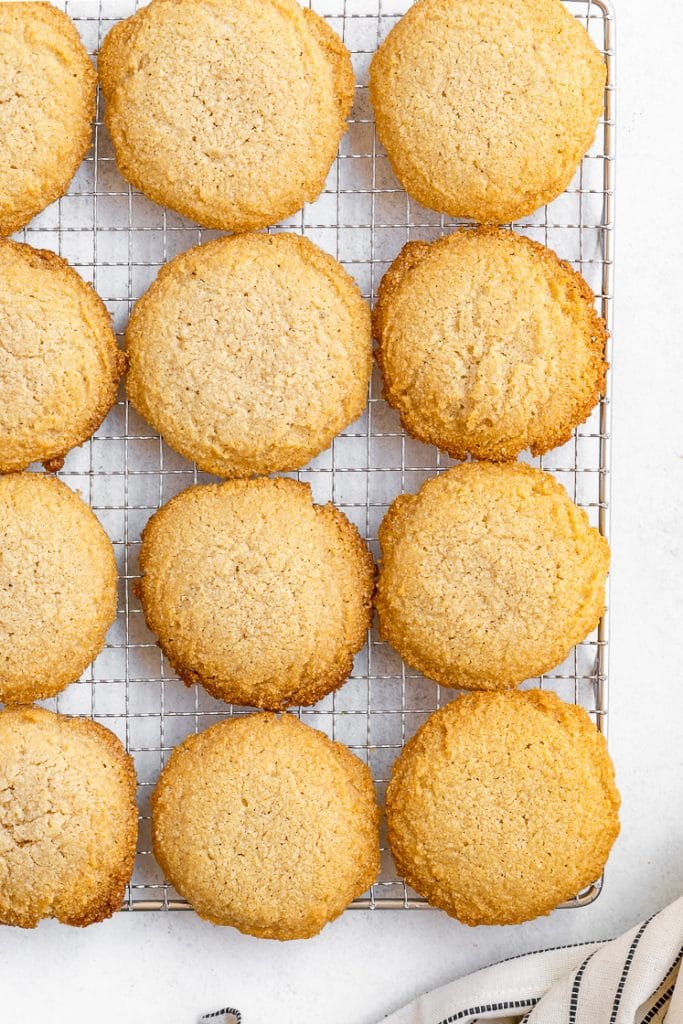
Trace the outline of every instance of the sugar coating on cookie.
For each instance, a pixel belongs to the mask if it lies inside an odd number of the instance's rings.
[[[117,613],[117,568],[112,544],[93,512],[78,495],[54,477],[25,473],[0,476],[0,702],[23,703],[50,697],[78,678],[104,646],[106,634]]]
[[[350,673],[355,653],[363,646],[371,620],[375,565],[355,526],[333,505],[313,506],[309,486],[289,479],[259,479],[190,488],[170,501],[146,524],[140,554],[140,593],[147,622],[176,671],[188,683],[201,683],[213,696],[230,702],[276,710],[296,704],[311,705],[342,684]]]
[[[299,469],[332,443],[333,438],[361,414],[365,406],[372,359],[370,312],[355,283],[338,262],[302,236],[287,234],[268,235],[252,233],[217,239],[179,255],[161,269],[158,278],[136,304],[125,336],[130,365],[126,386],[133,405],[177,452],[196,462],[202,470],[227,478]]]
[[[0,164],[0,235],[8,235],[22,228],[40,211],[66,193],[70,182],[90,146],[92,120],[95,114],[97,75],[71,19],[49,3],[23,2],[0,3],[0,139],[2,143],[2,160]]]
[[[34,928],[41,919],[52,917],[68,925],[85,926],[105,919],[119,908],[133,868],[137,835],[136,779],[132,760],[113,732],[90,720],[70,718],[35,707],[23,707],[0,712],[0,924]]]
[[[425,206],[453,216],[500,224],[528,215],[564,191],[594,138],[602,111],[606,71],[604,60],[581,23],[557,0],[418,0],[391,31],[371,61],[370,92],[378,133],[400,182],[412,196]]]
[[[607,330],[603,319],[595,312],[595,296],[583,278],[547,248],[513,232],[492,228],[460,231],[432,243],[408,242],[382,280],[373,321],[387,402],[399,409],[404,427],[420,440],[434,444],[458,459],[510,460],[527,448],[536,456],[568,441],[574,428],[586,419],[605,389]]]
[[[605,607],[605,582],[609,565],[609,545],[552,475],[524,464],[467,463],[456,467],[425,483],[417,495],[401,495],[394,501],[380,527],[381,561],[376,600],[381,637],[392,645],[409,665],[445,686],[472,689],[504,689],[553,669],[597,626]]]
[[[99,55],[100,78],[107,104],[105,115],[122,175],[151,198],[208,227],[240,231],[272,225],[319,196],[342,137],[353,100],[354,78],[350,56],[342,41],[321,17],[292,0],[153,0],[149,5],[115,26],[106,37]]]
[[[170,882],[202,918],[260,937],[284,940],[310,937],[335,918],[374,882],[379,870],[379,817],[370,770],[352,752],[291,716],[262,713],[227,720],[185,740],[171,755],[152,797],[152,836],[154,853]]]
[[[42,461],[57,469],[70,449],[85,442],[98,428],[115,401],[119,380],[125,365],[125,355],[118,349],[107,310],[96,292],[62,258],[53,253],[0,238],[0,473],[24,469],[33,461]]]
[[[389,844],[398,870],[410,886],[431,903],[468,925],[516,924],[546,914],[599,878],[619,830],[620,799],[606,743],[583,708],[562,702],[555,693],[535,691],[464,695],[433,714],[406,746],[394,766],[386,800]]]

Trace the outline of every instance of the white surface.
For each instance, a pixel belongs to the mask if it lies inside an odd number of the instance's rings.
[[[673,0],[663,0],[648,9],[633,0],[617,0],[619,160],[612,499],[613,568],[610,743],[623,796],[622,831],[608,866],[605,892],[592,907],[558,913],[543,921],[509,929],[466,929],[436,911],[349,913],[312,941],[278,945],[203,924],[191,914],[124,914],[80,933],[47,922],[30,934],[6,928],[0,934],[1,1020],[49,1021],[53,1024],[143,1022],[147,1024],[191,1024],[202,1012],[228,1004],[241,1008],[246,1024],[265,1021],[368,1024],[420,992],[503,956],[540,946],[613,935],[683,892],[683,747],[680,741],[683,701],[679,664],[683,596],[681,507],[683,503],[683,442],[681,388],[683,377],[683,200],[681,196],[683,137],[677,112],[683,92],[683,8]]]

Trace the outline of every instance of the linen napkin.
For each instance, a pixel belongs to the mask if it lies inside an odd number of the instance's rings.
[[[683,973],[677,986],[683,950],[683,902],[682,898],[613,941],[589,943],[538,951],[500,962],[420,997],[414,1002],[383,1020],[382,1024],[463,1024],[479,1021],[494,1021],[498,1024],[661,1024],[683,1024]]]
[[[679,973],[683,952],[683,901],[682,897],[665,909],[614,940],[565,946],[533,952],[502,961],[424,995],[377,1024],[472,1024],[483,1021],[494,1021],[498,1024],[662,1024],[683,1024],[683,972]],[[200,1024],[240,1024],[240,1014],[235,1010],[227,1009],[203,1016]]]

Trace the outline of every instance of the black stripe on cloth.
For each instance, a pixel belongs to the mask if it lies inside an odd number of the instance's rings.
[[[234,1024],[241,1024],[241,1012],[233,1008],[225,1008],[203,1015],[201,1019],[201,1022],[213,1020],[225,1016],[225,1017],[232,1016],[234,1019]]]
[[[438,1022],[438,1024],[453,1024],[458,1021],[463,1020],[472,1015],[480,1015],[480,1014],[512,1009],[527,1010],[533,1008],[539,1001],[539,997],[531,997],[526,1000],[518,1000],[487,1004],[480,1005],[461,1010],[454,1014]]]
[[[538,955],[553,952],[572,949],[576,949],[590,945],[603,945],[613,941],[613,939],[602,939],[589,942],[581,942],[550,947],[539,949],[505,958],[495,962],[488,966],[497,966],[504,963],[508,963],[519,959],[528,958]]]
[[[609,1024],[615,1024],[625,985],[629,972],[633,962],[635,953],[639,943],[652,918],[652,916],[641,925],[632,942],[625,961],[617,988],[610,1018]]]
[[[676,979],[672,984],[661,994],[642,1020],[639,1024],[649,1024],[654,1018],[662,1007],[671,997],[676,986]],[[683,958],[683,946],[668,970],[664,976],[659,987],[661,989],[673,975]]]
[[[590,954],[583,962],[578,969],[575,975],[570,997],[569,1016],[568,1018],[569,1024],[576,1024],[576,1020],[581,980],[588,964],[594,954]]]
[[[675,984],[670,986],[650,1009],[647,1014],[639,1024],[650,1024],[658,1013],[666,1004],[670,1000],[675,988]]]

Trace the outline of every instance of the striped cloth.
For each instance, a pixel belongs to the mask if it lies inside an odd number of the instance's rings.
[[[683,897],[613,941],[582,944],[540,951],[505,960],[422,996],[414,1002],[383,1020],[382,1024],[473,1024],[478,1021],[494,1021],[498,1024],[662,1024],[683,1024],[683,971],[677,985],[683,950]]]
[[[219,1010],[208,1013],[204,1015],[200,1018],[200,1024],[241,1024],[241,1015],[239,1011],[233,1008],[224,1008]]]
[[[383,1020],[380,1024],[474,1024],[481,1021],[494,1021],[498,1024],[662,1024],[683,1024],[683,972],[678,986],[679,969],[683,955],[683,902],[682,898],[617,939],[542,950],[505,960],[427,994]],[[201,1017],[200,1024],[241,1024],[238,1010],[226,1008]],[[303,1019],[313,1021],[314,1017],[305,1012]],[[257,1024],[246,1019],[243,1024]]]

